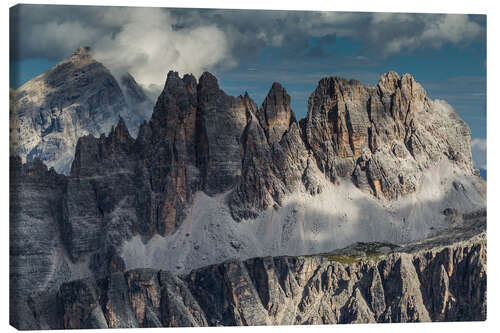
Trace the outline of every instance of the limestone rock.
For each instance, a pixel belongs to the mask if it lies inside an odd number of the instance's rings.
[[[255,325],[277,325],[394,322],[409,322],[459,320],[484,320],[486,264],[485,259],[485,233],[476,229],[474,236],[461,240],[449,238],[445,245],[436,247],[420,244],[410,245],[374,260],[364,256],[349,264],[333,254],[302,257],[255,258],[243,262],[233,261],[207,267],[179,276],[163,271],[140,269],[122,273],[115,273],[102,280],[85,279],[63,284],[51,301],[58,305],[45,310],[44,318],[57,316],[59,307],[64,328],[210,326]],[[287,288],[293,280],[293,289]],[[466,236],[458,232],[455,237]]]
[[[275,82],[272,86],[257,115],[260,123],[266,134],[269,145],[271,145],[275,142],[279,142],[283,136],[284,133],[288,131],[291,123],[295,122],[295,117],[290,106],[290,97],[284,88],[279,83]]]
[[[141,123],[150,117],[152,103],[130,74],[125,75],[118,81],[107,68],[92,58],[90,47],[80,47],[70,58],[59,63],[48,71],[27,82],[22,86],[11,92],[10,111],[11,117],[11,154],[19,155],[25,162],[38,158],[60,173],[69,174],[78,138],[88,134],[98,136],[109,131],[111,127],[117,123],[119,116],[123,117],[135,136]]]
[[[468,173],[472,173],[472,165],[470,147],[470,129],[445,102],[428,98],[424,89],[411,75],[406,74],[401,77],[395,72],[390,72],[383,75],[376,87],[365,87],[358,81],[334,77],[322,79],[309,100],[309,110],[305,123],[306,141],[313,152],[320,170],[330,178],[351,176],[359,188],[370,188],[374,194],[393,199],[415,191],[422,170],[432,168],[442,159],[450,159]]]

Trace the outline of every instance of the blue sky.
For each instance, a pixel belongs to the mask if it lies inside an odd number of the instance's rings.
[[[431,98],[441,98],[451,104],[471,128],[475,165],[486,169],[486,17],[482,15],[460,15],[308,12],[176,9],[135,9],[102,7],[25,5],[11,11],[11,29],[16,37],[11,41],[11,67],[18,74],[10,80],[11,87],[15,88],[66,58],[80,45],[88,45],[93,48],[96,58],[114,71],[129,71],[148,89],[160,91],[168,69],[198,75],[207,69],[216,75],[223,90],[232,95],[243,94],[246,90],[259,106],[274,81],[280,82],[291,96],[293,109],[299,119],[306,115],[308,98],[322,77],[333,75],[356,79],[367,85],[375,85],[382,73],[392,70],[401,74],[410,73],[424,86]],[[25,24],[13,25],[12,21],[21,21]]]

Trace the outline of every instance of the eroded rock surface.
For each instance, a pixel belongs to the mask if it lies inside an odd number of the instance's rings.
[[[38,322],[51,323],[50,328],[88,328],[268,325],[415,322],[440,321],[473,321],[486,319],[486,250],[484,220],[470,229],[473,236],[454,230],[454,237],[448,237],[441,246],[431,247],[420,244],[413,244],[406,247],[393,247],[387,252],[387,244],[359,244],[342,252],[301,257],[274,257],[256,258],[243,261],[230,261],[196,270],[188,274],[179,276],[168,272],[149,269],[139,269],[123,273],[116,273],[101,279],[92,278],[65,283],[51,297],[56,306],[47,309],[37,306],[43,300],[31,299],[30,308]],[[359,248],[368,251],[360,255]]]
[[[309,100],[309,112],[304,123],[306,140],[316,159],[319,169],[332,179],[351,176],[358,187],[371,190],[374,194],[393,199],[415,191],[422,170],[432,168],[443,158],[450,159],[468,173],[473,172],[470,147],[470,129],[444,101],[430,99],[421,85],[411,75],[406,74],[401,77],[395,72],[383,74],[376,87],[365,87],[358,81],[334,77],[322,79]]]
[[[59,63],[53,68],[29,81],[17,89],[11,91],[10,115],[11,153],[20,156],[24,162],[39,158],[50,167],[54,167],[57,172],[69,174],[78,138],[88,134],[98,136],[103,133],[108,133],[111,127],[118,122],[119,116],[124,119],[135,136],[141,123],[150,117],[152,103],[131,75],[127,74],[117,80],[107,68],[92,58],[89,47],[80,47],[70,58]]]

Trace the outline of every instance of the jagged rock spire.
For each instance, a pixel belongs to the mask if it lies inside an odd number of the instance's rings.
[[[278,82],[274,82],[257,115],[261,125],[264,128],[269,144],[280,141],[283,135],[289,128],[291,123],[295,121],[295,116],[290,106],[290,97],[284,88]]]
[[[121,143],[130,142],[132,138],[131,137],[129,133],[128,129],[124,120],[121,116],[119,116],[119,120],[117,124],[112,133],[113,138],[119,142]]]
[[[93,61],[96,61],[92,58],[91,53],[91,48],[88,46],[81,46],[76,50],[75,50],[70,58],[70,61],[77,64],[81,63],[85,63]]]

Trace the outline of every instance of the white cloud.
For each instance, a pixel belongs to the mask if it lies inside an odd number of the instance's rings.
[[[197,27],[174,30],[171,26],[176,23],[175,19],[166,12],[151,8],[112,8],[108,14],[112,16],[117,15],[124,17],[120,31],[115,34],[110,34],[103,36],[93,43],[93,56],[115,71],[129,71],[142,84],[146,86],[156,85],[162,86],[169,70],[175,70],[182,74],[189,73],[200,76],[203,71],[208,70],[223,62],[230,67],[234,62],[229,55],[229,47],[225,33],[213,25],[206,25]]]
[[[411,51],[422,48],[431,48],[438,49],[448,43],[456,44],[472,42],[480,37],[484,30],[479,24],[471,19],[468,15],[454,14],[435,15],[415,14],[393,13],[374,13],[367,31],[374,45],[379,47],[381,54],[386,55],[391,55],[403,51]]]
[[[44,58],[61,60],[68,57],[80,46],[90,46],[94,57],[115,72],[129,71],[140,83],[147,87],[152,86],[163,87],[168,70],[175,70],[182,74],[191,73],[199,77],[203,71],[211,70],[216,66],[224,68],[234,66],[235,62],[232,57],[228,33],[217,27],[213,21],[208,20],[182,27],[178,24],[181,18],[177,15],[172,15],[169,10],[157,8],[110,7],[74,6],[20,5],[13,13],[12,19],[16,24],[11,25],[13,35],[18,37],[11,51],[13,59]]]
[[[472,156],[474,165],[476,168],[487,169],[486,160],[487,162],[487,140],[485,139],[476,138],[471,141]]]
[[[428,25],[422,34],[422,40],[432,43],[437,47],[441,47],[444,42],[458,43],[463,40],[471,40],[477,36],[478,36],[481,31],[481,27],[477,23],[470,20],[468,16],[464,15],[449,14],[442,16],[442,19]]]

